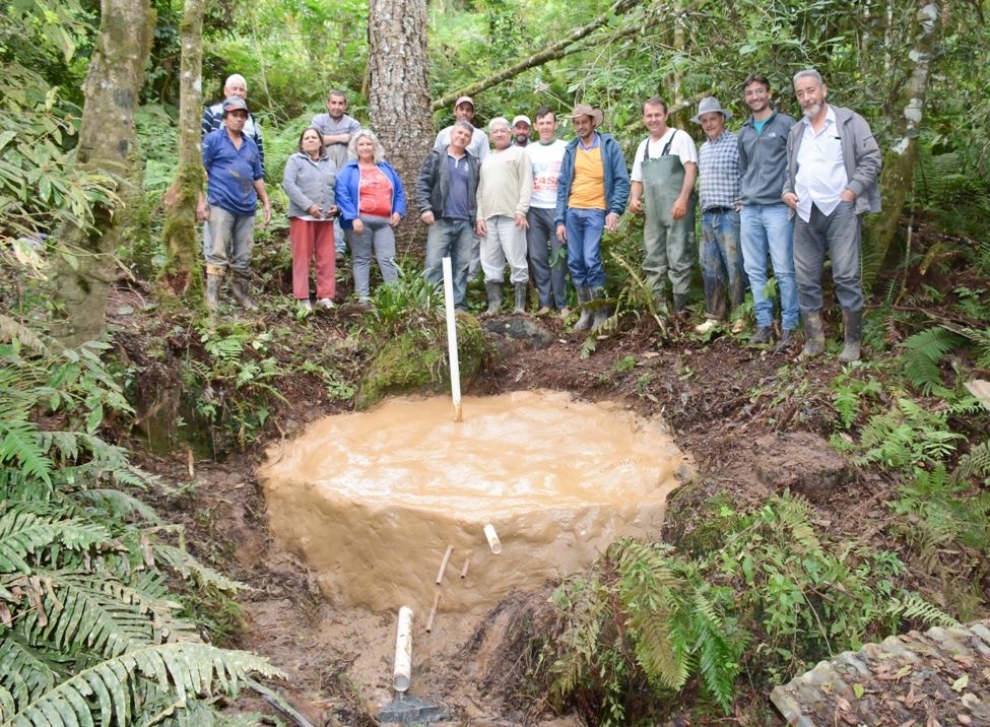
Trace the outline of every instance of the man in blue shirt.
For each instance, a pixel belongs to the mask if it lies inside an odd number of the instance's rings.
[[[271,208],[264,182],[259,149],[252,139],[242,132],[249,116],[244,98],[233,96],[223,102],[223,127],[208,134],[203,140],[202,155],[208,183],[208,197],[200,195],[197,212],[198,219],[209,222],[210,237],[208,241],[206,306],[211,311],[217,308],[220,283],[228,267],[233,271],[232,295],[245,309],[252,310],[257,307],[249,293],[255,212],[258,198],[262,199],[265,225],[271,220]]]

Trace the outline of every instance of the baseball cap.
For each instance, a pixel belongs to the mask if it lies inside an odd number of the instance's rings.
[[[475,105],[473,99],[469,96],[461,96],[456,100],[455,105],[455,109],[464,103],[470,104],[474,109]]]
[[[520,123],[525,123],[527,126],[532,127],[532,123],[529,117],[521,114],[514,117],[512,121],[512,126],[514,127]]]
[[[235,110],[241,110],[248,111],[248,107],[246,101],[240,97],[232,96],[224,100],[223,105],[223,111],[226,113]]]

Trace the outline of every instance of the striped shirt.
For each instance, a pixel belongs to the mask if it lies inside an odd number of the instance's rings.
[[[706,140],[701,146],[699,152],[700,204],[702,211],[718,208],[734,208],[740,197],[741,191],[740,182],[741,178],[737,137],[732,131],[724,130],[716,140]]]

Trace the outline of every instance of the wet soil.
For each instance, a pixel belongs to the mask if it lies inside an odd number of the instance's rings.
[[[833,353],[808,364],[797,362],[798,348],[781,352],[746,346],[744,337],[722,332],[708,339],[693,334],[688,326],[665,338],[650,319],[635,321],[627,330],[599,338],[595,353],[583,359],[584,336],[568,333],[559,319],[538,319],[547,346],[506,339],[496,341],[499,355],[464,393],[479,396],[531,389],[559,390],[589,401],[613,401],[645,416],[663,416],[680,448],[693,456],[699,476],[673,495],[664,529],[676,537],[693,528],[696,508],[709,496],[720,492],[742,508],[762,503],[770,493],[787,488],[801,492],[821,509],[821,520],[839,533],[879,532],[886,483],[877,474],[854,472],[825,442],[834,427],[830,396],[832,379],[841,371]],[[238,596],[244,622],[232,645],[264,655],[288,674],[290,680],[274,686],[314,725],[372,725],[390,696],[395,630],[395,613],[343,607],[323,597],[318,576],[297,555],[278,548],[267,529],[264,495],[255,473],[268,445],[294,435],[315,418],[347,411],[348,403],[328,400],[324,383],[317,376],[292,374],[279,381],[284,402],[272,413],[257,444],[227,454],[221,463],[182,447],[163,455],[140,451],[139,462],[177,488],[158,505],[172,519],[187,526],[189,547],[203,560],[251,587]],[[441,724],[577,726],[577,717],[553,714],[542,696],[524,693],[528,656],[519,623],[536,633],[550,621],[550,585],[533,592],[514,592],[481,618],[442,614],[435,631],[415,645],[412,695],[445,707],[447,719]],[[174,370],[147,353],[164,340],[174,356],[200,345],[192,329],[141,319],[135,291],[119,290],[109,308],[119,354],[144,368],[145,387],[181,387]],[[347,310],[298,322],[286,311],[267,311],[255,326],[293,336],[297,326],[307,327],[321,343],[341,335]],[[246,707],[267,710],[265,703],[248,701]],[[694,725],[723,723],[698,717]]]

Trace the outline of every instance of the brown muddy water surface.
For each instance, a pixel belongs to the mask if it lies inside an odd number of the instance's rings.
[[[313,422],[300,437],[273,447],[258,474],[265,487],[271,532],[284,547],[300,553],[318,576],[322,592],[333,604],[394,612],[404,604],[412,607],[421,626],[439,589],[439,612],[467,613],[490,608],[513,589],[530,589],[587,567],[616,537],[659,535],[667,495],[692,472],[689,458],[675,447],[661,419],[647,420],[615,404],[579,402],[560,392],[532,391],[463,400],[463,422],[456,422],[450,398],[402,398],[389,400],[369,412],[329,417]],[[501,554],[494,555],[483,532],[486,524],[494,525],[502,544]],[[440,587],[435,582],[449,545],[453,550]]]

